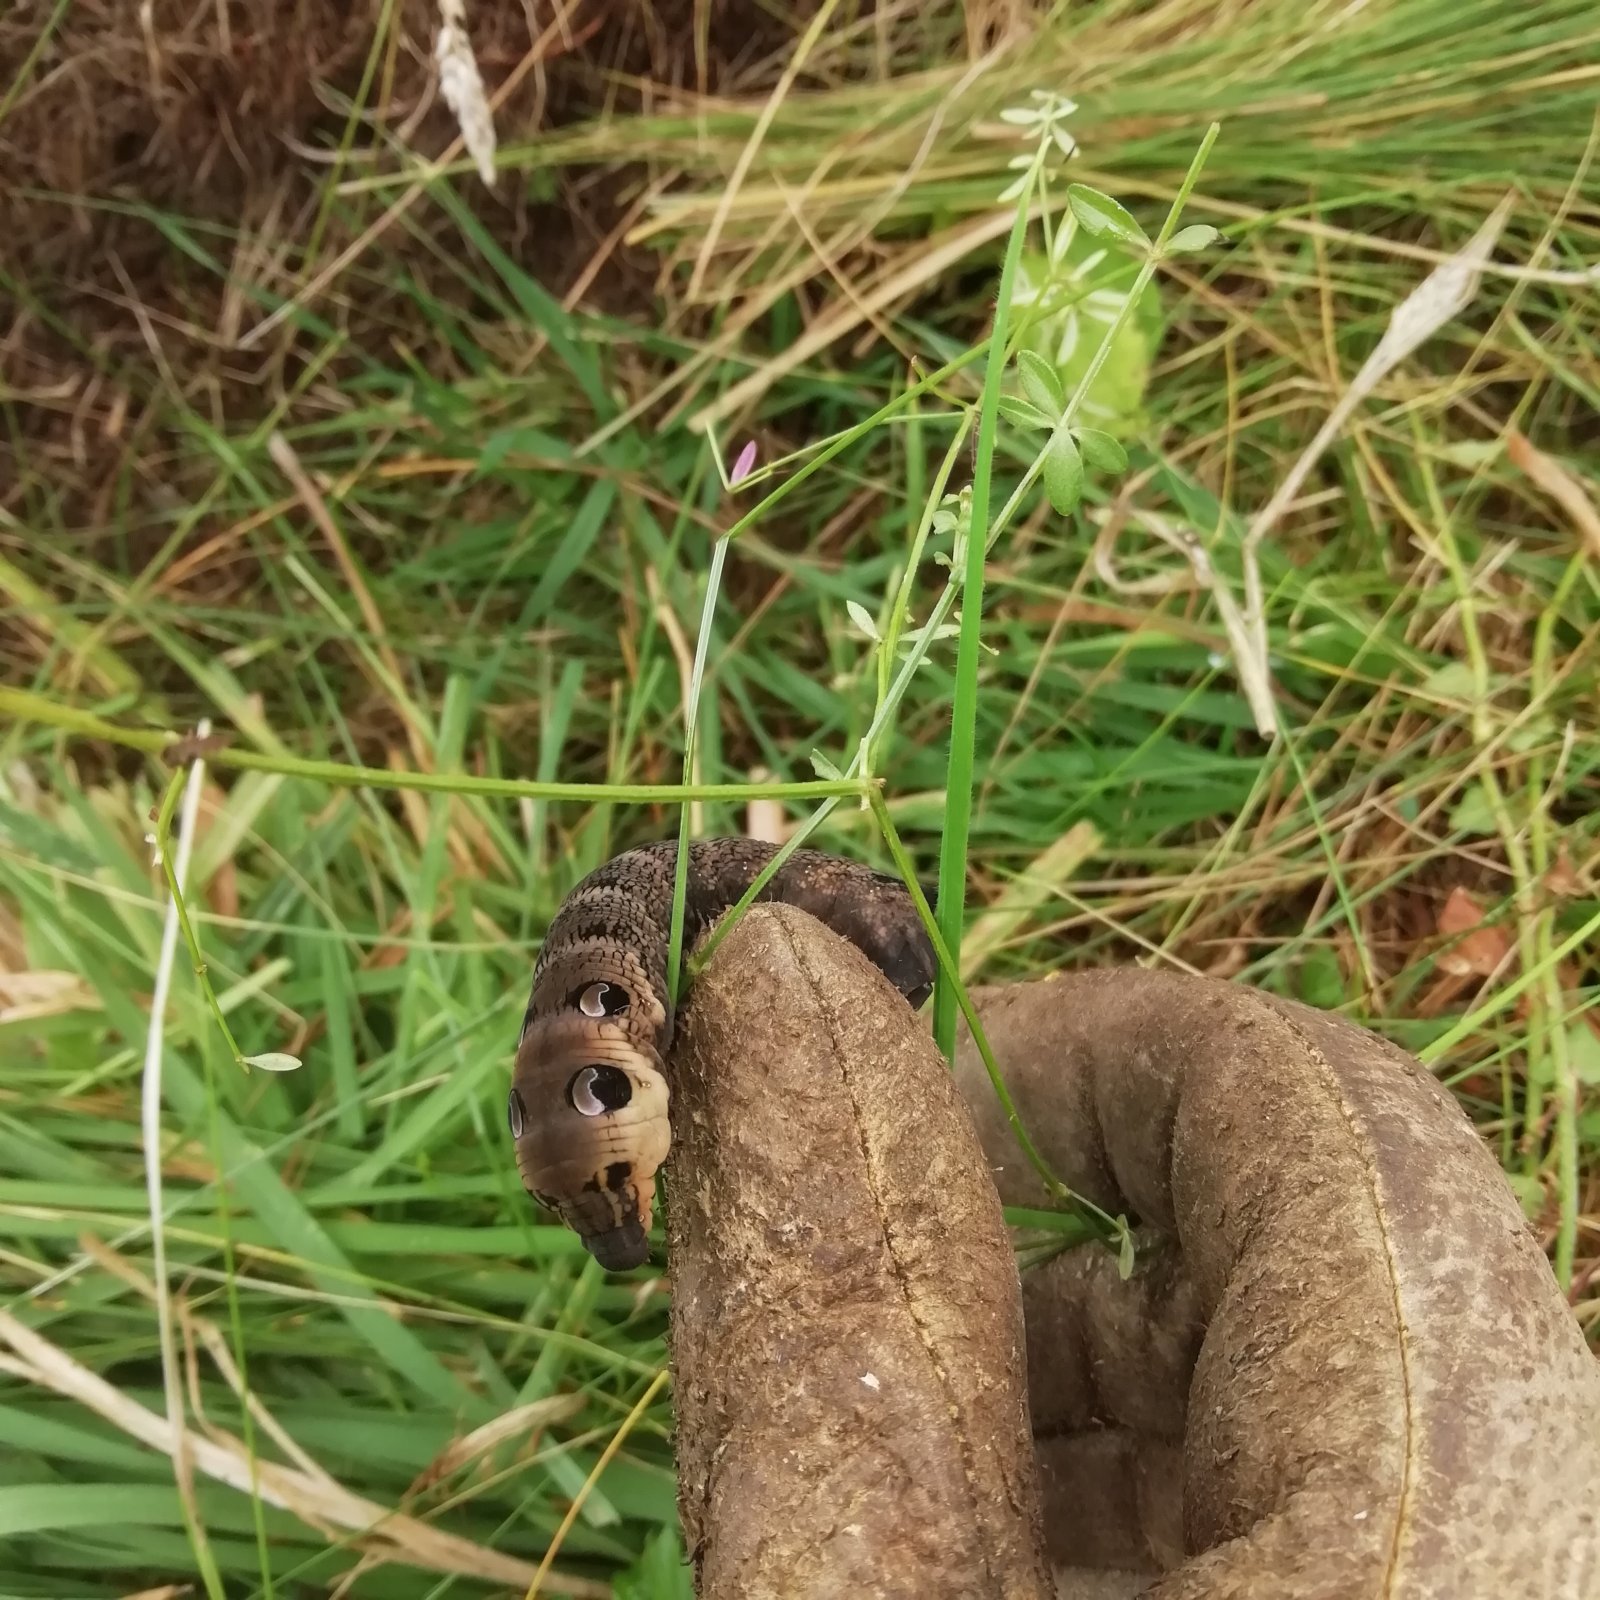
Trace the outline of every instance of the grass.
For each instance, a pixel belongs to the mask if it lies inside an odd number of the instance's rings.
[[[510,1047],[542,929],[576,878],[628,843],[666,835],[694,798],[706,832],[743,830],[745,797],[780,782],[795,821],[827,807],[810,840],[890,867],[895,859],[848,774],[868,734],[884,820],[925,878],[946,834],[952,702],[971,712],[965,973],[1015,979],[1058,965],[1162,960],[1338,1008],[1428,1058],[1498,1152],[1591,1335],[1600,1325],[1600,1163],[1595,770],[1600,553],[1501,445],[1512,424],[1594,496],[1596,296],[1575,277],[1600,258],[1591,194],[1596,27],[1584,5],[1401,0],[1351,9],[1103,1],[1050,24],[1034,47],[971,66],[952,10],[865,31],[841,10],[776,103],[780,61],[748,93],[609,110],[501,153],[506,175],[567,181],[650,151],[634,230],[660,263],[663,300],[646,319],[568,310],[496,237],[467,169],[439,180],[266,340],[257,405],[216,404],[217,357],[178,327],[106,355],[57,308],[53,282],[5,280],[104,373],[63,445],[48,396],[2,391],[10,471],[0,491],[0,587],[7,597],[0,862],[0,1591],[80,1600],[201,1579],[188,1513],[229,1597],[329,1593],[412,1598],[523,1592],[570,1515],[543,1592],[612,1583],[634,1600],[687,1593],[677,1558],[661,1282],[609,1280],[521,1194],[501,1122]],[[1038,441],[1001,420],[990,437],[964,421],[977,402],[1007,227],[1005,108],[1042,83],[1077,98],[1078,177],[1117,196],[1154,234],[1213,118],[1223,126],[1183,216],[1222,227],[1226,246],[1160,268],[1164,334],[1127,426],[1128,474],[1089,474],[1082,510],[1063,517],[1026,492],[984,567],[980,637],[931,640],[891,722],[872,728],[894,677],[850,606],[899,639],[941,602],[960,516],[934,514],[984,464],[1002,506],[1030,472]],[[1163,518],[1193,526],[1234,594],[1243,532],[1436,256],[1462,244],[1508,186],[1517,193],[1499,257],[1474,306],[1391,375],[1337,442],[1263,555],[1280,740],[1258,739],[1215,602],[1159,537]],[[202,716],[235,736],[209,759],[188,898],[212,988],[243,1053],[296,1053],[300,1072],[241,1075],[183,959],[165,1016],[162,1186],[176,1381],[199,1463],[190,1502],[140,1430],[167,1414],[138,1095],[165,901],[146,835],[173,773],[158,752]],[[238,233],[169,210],[146,212],[199,304],[226,285],[256,317],[285,303]],[[331,174],[315,254],[285,265],[305,281],[406,191],[415,169],[392,157]],[[729,493],[691,419],[706,413],[729,452],[755,435],[772,475]],[[695,756],[704,787],[685,790],[685,707],[703,648]],[[405,1514],[363,1545],[372,1505]],[[1468,925],[1441,918],[1455,889],[1471,895]]]

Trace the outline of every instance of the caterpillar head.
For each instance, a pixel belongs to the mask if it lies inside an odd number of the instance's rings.
[[[571,1003],[554,1012],[531,1015],[519,1043],[508,1101],[508,1119],[523,1185],[538,1202],[559,1213],[603,1267],[617,1272],[641,1265],[647,1258],[654,1197],[654,1176],[669,1150],[668,1087],[654,1049],[627,1005],[628,989],[614,982],[594,981],[575,987]]]

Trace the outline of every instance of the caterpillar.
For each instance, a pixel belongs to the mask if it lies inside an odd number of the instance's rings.
[[[620,1272],[647,1261],[655,1176],[671,1149],[669,1061],[675,1022],[667,975],[677,841],[665,841],[625,851],[587,875],[559,906],[536,963],[515,1055],[506,1113],[523,1186],[540,1205],[557,1213],[604,1268]],[[759,898],[796,906],[855,944],[916,1007],[926,999],[936,974],[935,954],[909,894],[900,879],[820,851],[797,849],[771,878]],[[777,850],[766,842],[732,837],[695,841],[689,847],[683,940],[686,952],[743,894]]]

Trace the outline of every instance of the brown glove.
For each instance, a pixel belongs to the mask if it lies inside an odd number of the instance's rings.
[[[668,1214],[681,1509],[703,1600],[817,1597],[1122,1596],[1351,1600],[1441,1597],[1586,1600],[1600,1591],[1600,1375],[1496,1165],[1452,1100],[1414,1060],[1350,1024],[1234,985],[1131,970],[1075,975],[980,992],[979,1012],[1024,1121],[1059,1178],[1146,1225],[1139,1267],[1127,1283],[1100,1245],[1066,1253],[1018,1282],[999,1203],[1046,1204],[1045,1189],[1017,1149],[969,1041],[963,1041],[955,1086],[916,1015],[868,960],[802,912],[761,906],[744,918],[697,983],[676,1053]]]

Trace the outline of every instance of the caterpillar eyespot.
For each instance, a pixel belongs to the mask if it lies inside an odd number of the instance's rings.
[[[629,999],[626,991],[618,984],[601,981],[586,985],[577,995],[575,1001],[577,1008],[587,1017],[598,1018],[617,1016],[628,1009]]]
[[[514,1139],[520,1139],[523,1135],[526,1118],[524,1103],[518,1090],[513,1087],[509,1092],[507,1104],[507,1116],[509,1129]]]
[[[570,1104],[584,1117],[594,1117],[618,1110],[628,1105],[632,1097],[633,1087],[627,1073],[614,1066],[604,1064],[580,1068],[569,1081],[567,1093]]]
[[[618,855],[580,880],[552,919],[536,966],[513,1069],[522,1100],[510,1108],[519,1173],[530,1194],[546,1197],[607,1270],[623,1270],[647,1259],[656,1174],[672,1148],[669,1084],[675,1015],[665,998],[677,843],[669,840]],[[911,899],[897,879],[816,851],[801,850],[789,859],[759,898],[797,905],[855,944],[914,1005],[925,998],[937,964]],[[698,840],[690,846],[684,939],[689,942],[734,903],[773,856],[775,847],[749,838]]]

